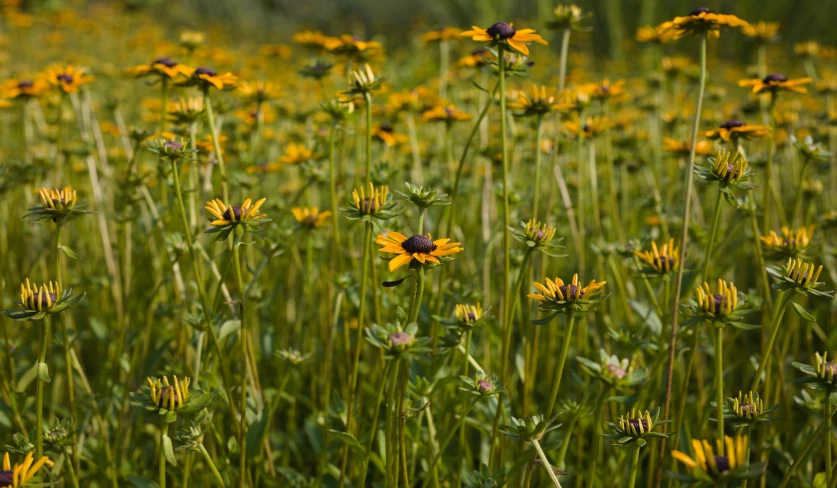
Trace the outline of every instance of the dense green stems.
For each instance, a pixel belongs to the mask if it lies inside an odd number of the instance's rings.
[[[586,404],[592,393],[593,388],[587,388],[579,406],[575,410],[565,426],[566,434],[561,444],[556,461],[556,466],[559,468],[563,468],[566,456],[575,426],[582,413],[586,409]],[[595,401],[598,403],[604,400],[605,391],[601,391],[597,396]]]
[[[820,424],[815,432],[811,436],[808,441],[803,447],[801,451],[785,474],[778,488],[783,488],[787,486],[790,480],[819,437],[825,433],[831,424],[823,420]],[[829,419],[834,415],[835,410],[830,410]],[[827,435],[831,435],[830,431]]]
[[[537,219],[538,218],[539,200],[540,190],[542,154],[541,145],[543,134],[543,115],[537,115],[537,123],[535,153],[535,177],[533,195],[532,212],[532,216]]]
[[[800,178],[797,187],[793,203],[792,212],[789,221],[794,228],[797,224],[797,217],[803,191],[805,179],[810,161],[807,157],[803,162],[803,165],[800,174]],[[805,219],[803,214],[802,224],[804,224]]]
[[[697,326],[693,328],[691,339],[688,346],[689,353],[684,372],[684,376],[681,384],[678,407],[675,413],[675,418],[672,436],[674,446],[677,446],[682,424],[685,414],[689,383],[697,354],[700,335],[700,330]]]
[[[358,369],[360,358],[360,354],[363,344],[363,332],[365,328],[364,324],[366,309],[366,298],[370,256],[372,229],[372,224],[366,221],[362,251],[362,271],[360,285],[358,323],[355,341],[355,351],[352,359],[350,383],[349,388],[349,396],[347,400],[347,418],[346,423],[347,431],[351,433],[352,420],[354,408],[357,385]],[[348,446],[344,446],[341,464],[342,464],[341,473],[339,480],[339,487],[344,486],[348,453]]]
[[[165,448],[164,446],[169,426],[167,421],[163,419],[161,427],[159,462],[159,475],[158,482],[159,488],[166,488],[166,466],[167,462],[165,454]]]
[[[225,484],[223,479],[211,457],[203,445],[199,442],[198,448],[214,477],[217,482],[219,487],[224,488]]]
[[[559,75],[558,88],[559,92],[563,92],[565,88],[566,74],[568,55],[568,51],[571,31],[568,27],[562,33],[559,70]]]
[[[709,277],[710,266],[715,239],[717,234],[717,230],[720,218],[721,208],[722,203],[721,201],[723,193],[719,187],[715,203],[715,207],[711,229],[710,237],[706,248],[703,265],[701,274],[696,282],[700,282],[700,280],[707,281]]]
[[[693,191],[695,152],[706,82],[707,33],[703,33],[700,38],[700,74],[699,89],[691,135],[689,160],[686,169],[686,181],[684,209],[682,215],[683,223],[680,242],[680,264],[678,268],[675,289],[675,293],[672,306],[671,327],[670,333],[663,418],[668,418],[671,401],[672,380],[676,347],[680,300],[683,278],[683,273],[685,268],[682,257],[686,256],[689,232],[689,225],[691,213],[691,203]],[[656,476],[656,487],[660,484],[662,473],[662,463],[659,462]],[[660,442],[659,458],[663,459],[665,452],[665,439]]]
[[[561,488],[561,485],[553,469],[546,456],[537,439],[532,439],[532,444],[542,462],[542,463],[554,485],[557,488]]]
[[[79,488],[79,485],[73,461],[71,457],[69,456],[66,448],[62,446],[61,450],[65,460],[64,464],[67,468],[71,484],[73,488]]]
[[[792,301],[793,293],[783,292],[775,311],[772,323],[771,333],[767,344],[761,355],[761,360],[755,376],[754,382],[749,391],[756,392],[760,383],[762,374],[768,366],[775,340],[778,334],[781,320],[785,312],[787,305]]]
[[[243,283],[239,248],[242,244],[241,239],[243,232],[243,227],[236,227],[233,242],[233,267],[237,286],[239,293],[239,302],[240,328],[239,332],[240,358],[240,402],[239,409],[240,413],[239,424],[239,488],[244,488],[246,481],[246,436],[247,426],[246,419],[247,397],[247,358],[248,354],[247,343],[248,332],[246,310],[246,290]]]
[[[409,380],[410,360],[402,360],[402,371],[399,377],[400,389],[400,395],[396,419],[398,422],[398,439],[401,468],[403,480],[402,486],[408,487],[411,486],[409,480],[409,473],[407,461],[406,440],[406,402]]]
[[[773,190],[772,175],[772,171],[774,151],[774,142],[772,138],[767,141],[767,150],[764,193],[762,202],[763,210],[762,234],[767,234],[770,226],[771,196]],[[775,92],[771,92],[768,110],[769,110],[771,133],[775,132],[775,120],[774,111],[776,103],[776,96]]]
[[[75,393],[75,385],[70,352],[70,342],[66,323],[67,317],[63,316],[57,320],[61,331],[67,383],[67,392],[70,409],[70,415],[72,430],[70,434],[70,438],[72,443],[72,458],[70,464],[79,465],[78,452],[76,445],[76,429],[74,428],[77,417],[77,409]],[[64,220],[63,218],[56,219],[55,272],[56,279],[60,286],[64,286],[63,280],[62,243]]]
[[[421,307],[421,303],[425,287],[425,271],[424,266],[420,267],[416,277],[416,282],[414,288],[413,297],[411,303],[411,308],[408,315],[408,323],[416,322]]]
[[[205,88],[203,92],[203,100],[206,111],[207,121],[209,128],[215,154],[218,164],[222,188],[223,201],[229,204],[229,196],[228,192],[226,171],[222,152],[220,147],[219,138],[216,127],[214,112],[211,99],[209,93],[209,88]]]
[[[595,482],[595,469],[598,463],[598,455],[600,443],[600,430],[603,419],[603,412],[606,401],[608,387],[603,385],[602,395],[599,398],[599,400],[595,407],[593,430],[592,448],[588,456],[589,466],[587,476],[587,484],[588,488],[592,488],[597,485]]]
[[[507,376],[510,366],[512,334],[513,328],[511,325],[513,321],[518,297],[522,288],[522,284],[528,275],[528,268],[531,258],[533,252],[532,248],[528,248],[522,260],[517,279],[514,286],[511,303],[509,305],[504,322],[507,326],[503,329],[503,343],[501,346],[503,353],[501,357],[501,377],[508,381]]]
[[[724,442],[721,441],[724,439],[724,390],[723,367],[723,323],[718,324],[712,323],[711,326],[714,327],[715,345],[715,367],[716,389],[716,419],[717,423],[719,444],[718,447],[719,455],[724,455]]]
[[[772,308],[772,299],[770,282],[766,270],[766,263],[761,245],[760,235],[758,225],[756,214],[756,207],[754,199],[751,194],[748,198],[749,206],[748,211],[750,218],[751,227],[758,266],[761,279],[763,295],[768,310]]]
[[[832,416],[832,407],[830,398],[833,391],[831,387],[825,389],[824,407],[825,411],[824,413],[825,417],[824,421],[826,425],[825,433],[826,435],[825,444],[826,442],[825,451],[826,467],[825,471],[826,479],[826,485],[830,486],[832,475],[833,462],[832,459],[832,440],[833,436],[831,427],[832,423],[831,414]]]
[[[636,484],[637,475],[639,466],[640,450],[641,448],[639,444],[635,442],[634,445],[630,470],[629,483],[628,488],[635,488]]]
[[[396,360],[389,371],[389,377],[384,379],[387,386],[386,412],[385,427],[385,450],[386,466],[385,470],[386,478],[386,487],[397,486],[396,480],[392,480],[396,463],[395,447],[398,443],[394,441],[394,436],[396,432],[393,413],[395,409],[395,405],[398,391],[397,391],[399,371],[399,360]]]
[[[365,171],[364,176],[367,182],[371,180],[372,140],[372,130],[371,126],[372,122],[372,100],[369,92],[364,92],[365,108],[365,119],[366,123],[365,132]]]
[[[578,215],[579,247],[575,250],[578,256],[578,269],[585,270],[585,239],[586,235],[585,216],[586,213],[583,208],[584,198],[584,183],[583,179],[584,173],[583,169],[584,167],[583,161],[584,157],[584,138],[582,129],[584,122],[584,111],[580,110],[578,114],[578,133],[576,134],[577,180],[576,185],[577,189],[576,204],[579,210]]]
[[[36,448],[35,458],[40,459],[43,455],[43,408],[44,386],[45,381],[42,377],[41,371],[47,374],[46,356],[50,335],[50,320],[48,316],[45,316],[40,325],[39,334],[39,356],[37,368],[38,371],[36,383],[36,424],[35,428]]]
[[[160,96],[161,106],[160,131],[161,133],[165,132],[167,127],[169,88],[168,77],[164,76],[161,79],[161,92]]]
[[[377,434],[377,427],[380,408],[390,369],[393,367],[393,361],[386,361],[382,377],[384,380],[379,382],[378,392],[376,396],[375,406],[371,424],[372,432],[370,433],[368,442],[366,447],[360,475],[358,478],[358,486],[366,486],[365,482],[370,456],[374,446],[375,441],[378,439]]]
[[[330,129],[329,134],[329,190],[332,215],[335,216],[339,215],[338,210],[338,200],[336,194],[336,187],[337,173],[335,161],[335,143],[337,128],[337,124],[333,123]],[[336,275],[339,276],[342,266],[342,256],[340,244],[339,218],[332,218],[332,242],[333,246],[332,251],[336,261]]]
[[[567,324],[564,339],[559,356],[557,365],[555,371],[555,375],[550,396],[550,401],[544,418],[551,418],[557,398],[570,345],[573,338],[573,330],[575,319],[575,313],[571,308],[567,314]]]
[[[448,72],[450,64],[450,46],[448,40],[442,38],[439,43],[440,54],[439,73],[439,96],[441,100],[447,100],[447,84]]]
[[[446,448],[454,437],[457,431],[464,423],[468,415],[479,400],[479,396],[471,402],[451,429],[446,437],[440,446],[439,450],[430,465],[428,470],[428,474],[421,488],[427,488],[427,487],[432,479],[435,472],[436,466],[441,458]]]
[[[510,219],[509,180],[509,151],[507,137],[508,126],[507,119],[506,89],[504,48],[501,44],[498,48],[501,131],[502,161],[503,216],[503,263],[502,284],[504,304],[503,308],[505,315],[504,326],[505,336],[508,337],[511,326],[511,318],[510,310],[512,302],[516,296],[508,291],[511,269]],[[506,375],[507,369],[503,366],[503,379],[507,381]],[[505,343],[505,347],[510,351],[510,345]],[[502,357],[504,363],[508,358]]]

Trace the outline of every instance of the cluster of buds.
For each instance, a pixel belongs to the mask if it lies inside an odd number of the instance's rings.
[[[654,274],[665,275],[678,270],[680,263],[680,257],[679,248],[675,246],[673,237],[669,242],[658,248],[655,241],[651,243],[651,250],[641,251],[635,251],[635,255],[642,261],[645,266],[645,271],[650,274]]]
[[[158,408],[173,411],[182,406],[185,402],[189,393],[188,389],[190,380],[187,378],[180,380],[175,376],[172,384],[170,384],[168,378],[164,376],[162,379],[153,378],[146,378],[150,389],[150,399]]]
[[[603,436],[616,440],[616,446],[624,447],[633,442],[637,442],[638,447],[644,447],[647,442],[644,438],[648,437],[655,438],[668,438],[667,434],[662,433],[652,432],[654,427],[670,422],[668,421],[657,421],[660,411],[658,407],[653,414],[648,411],[643,412],[632,409],[630,413],[620,416],[618,425],[610,422],[609,426],[614,432],[614,434],[607,434]]]
[[[817,281],[824,266],[815,267],[814,263],[808,263],[796,258],[790,258],[787,263],[782,267],[770,265],[765,268],[768,274],[769,274],[780,281],[772,286],[782,291],[793,289],[801,293],[805,294],[809,293],[816,296],[831,296],[833,292],[817,290],[816,287],[824,283]]]
[[[724,409],[724,418],[725,424],[734,427],[746,426],[761,422],[761,423],[773,421],[767,414],[778,408],[778,404],[765,409],[764,403],[757,393],[752,392],[745,393],[739,392],[737,397],[727,399],[728,404]]]
[[[342,209],[350,220],[367,220],[371,218],[386,220],[396,216],[398,212],[394,211],[395,203],[391,197],[387,186],[376,186],[370,181],[367,187],[363,187],[353,190],[352,195],[353,204]]]
[[[795,230],[788,227],[782,227],[780,235],[771,230],[769,235],[760,237],[760,241],[764,244],[767,256],[771,259],[781,259],[788,258],[805,257],[812,241],[814,230],[814,225],[806,227],[801,227]]]

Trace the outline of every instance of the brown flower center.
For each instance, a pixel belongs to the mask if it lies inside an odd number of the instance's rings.
[[[763,82],[768,84],[772,82],[779,82],[779,83],[788,81],[787,80],[787,79],[784,75],[780,74],[774,74],[768,74],[763,80]]]
[[[73,83],[74,79],[71,75],[65,73],[57,76],[56,79],[61,82],[69,84]]]
[[[226,220],[233,221],[237,221],[241,220],[241,218],[244,212],[241,206],[231,206],[225,211],[223,215]]]
[[[409,253],[419,253],[428,254],[436,249],[437,247],[429,237],[421,235],[414,235],[402,243],[402,248]]]
[[[157,59],[153,61],[153,64],[160,64],[170,68],[176,67],[178,63],[169,57],[163,57]]]
[[[720,128],[729,130],[735,128],[742,127],[746,125],[747,124],[737,119],[733,119],[727,121],[720,126]]]
[[[494,24],[486,30],[487,32],[492,38],[497,39],[505,40],[506,39],[513,38],[516,33],[515,29],[509,24],[504,22],[499,22]]]
[[[711,12],[713,11],[708,8],[704,7],[700,7],[695,9],[690,12],[690,16],[698,16],[703,13],[713,13]]]
[[[213,69],[205,67],[200,67],[195,70],[195,74],[201,75],[216,76],[217,74]]]

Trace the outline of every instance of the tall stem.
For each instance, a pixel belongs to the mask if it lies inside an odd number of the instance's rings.
[[[160,488],[166,488],[166,467],[167,461],[165,455],[165,450],[164,445],[165,439],[167,435],[169,424],[164,420],[163,420],[161,428],[160,444],[159,467],[159,476],[158,483]]]
[[[774,142],[772,138],[767,141],[767,150],[764,193],[763,198],[763,214],[762,234],[767,234],[770,225],[771,197],[771,192],[773,191],[772,174],[772,164],[774,153]],[[775,132],[775,120],[774,111],[776,103],[776,94],[771,91],[769,109],[771,133]]]
[[[761,360],[755,376],[754,382],[749,391],[756,392],[760,383],[762,374],[770,362],[771,355],[775,340],[778,334],[780,322],[785,312],[787,305],[792,301],[793,293],[784,292],[777,306],[772,324],[772,329],[770,337],[764,351],[761,353]]]
[[[498,49],[501,129],[502,165],[503,211],[503,267],[502,282],[504,305],[503,309],[505,313],[504,328],[507,338],[511,327],[511,317],[509,313],[514,295],[508,291],[511,265],[510,256],[510,213],[509,194],[510,190],[508,177],[509,169],[509,154],[507,136],[507,110],[504,48],[501,44]],[[504,374],[508,371],[504,365],[503,370],[503,380],[508,381]],[[509,349],[511,345],[505,344]],[[503,361],[507,360],[504,356]]]
[[[247,343],[248,332],[245,307],[246,301],[246,293],[242,275],[239,249],[241,242],[242,227],[237,227],[233,240],[233,252],[234,270],[239,296],[240,329],[239,334],[240,356],[240,402],[239,409],[240,413],[239,426],[239,488],[245,487],[247,474],[246,469],[246,436],[247,426],[246,419],[247,397]]]
[[[716,410],[718,432],[719,448],[719,455],[724,455],[724,390],[723,367],[723,324],[713,324],[715,339],[715,366],[716,388]]]
[[[365,176],[366,181],[371,181],[371,165],[372,155],[371,157],[372,145],[371,127],[372,121],[372,101],[371,96],[368,92],[364,93],[365,107],[365,118],[366,122],[365,133]]]
[[[559,71],[559,80],[558,89],[560,93],[565,89],[566,73],[569,43],[571,34],[571,29],[565,29],[562,33],[561,49]]]
[[[535,152],[535,176],[532,208],[532,216],[537,219],[538,218],[539,200],[540,190],[542,154],[541,145],[543,134],[543,115],[538,115],[537,120],[537,124]]]
[[[640,448],[639,444],[635,443],[634,450],[632,455],[632,459],[630,471],[629,484],[629,488],[635,488],[639,464]]]
[[[224,481],[222,477],[214,463],[211,457],[201,442],[199,445],[198,443],[198,448],[202,455],[206,463],[209,467],[215,479],[218,483],[219,487],[223,488],[225,485]]]
[[[676,347],[680,299],[683,278],[684,266],[683,259],[686,255],[688,242],[693,186],[695,151],[706,82],[706,64],[707,36],[704,32],[700,39],[700,72],[699,89],[695,115],[692,128],[689,159],[686,169],[686,183],[684,208],[682,217],[683,221],[683,226],[681,234],[680,266],[678,268],[674,297],[672,307],[672,322],[670,334],[666,380],[666,386],[663,418],[668,418],[671,401],[672,380]],[[658,463],[655,486],[659,486],[661,480],[663,463]],[[665,438],[660,443],[659,459],[664,458],[665,450]]]
[[[79,485],[73,461],[69,456],[66,448],[62,446],[61,450],[64,456],[65,460],[65,464],[67,467],[71,483],[73,488],[79,488]]]
[[[209,93],[209,88],[206,88],[203,93],[204,105],[206,111],[209,128],[213,144],[213,148],[218,164],[222,188],[223,202],[229,202],[229,196],[228,192],[226,171],[223,156],[219,142],[219,136],[217,133],[214,112],[211,99]]]
[[[825,472],[826,478],[826,486],[831,486],[832,472],[833,465],[832,462],[832,438],[833,436],[831,427],[832,423],[831,414],[832,416],[832,406],[830,400],[831,393],[833,392],[832,388],[827,388],[825,392],[824,406],[825,410],[825,417],[824,421],[826,425],[825,433],[826,437],[825,441],[826,445],[826,451],[825,455],[826,461],[826,468]]]
[[[603,385],[603,390],[598,402],[595,407],[593,431],[592,447],[589,458],[589,466],[587,476],[587,487],[592,488],[597,485],[595,477],[595,469],[598,462],[598,454],[600,443],[600,430],[602,421],[604,406],[606,402],[607,392],[607,387]]]
[[[783,488],[787,486],[790,480],[817,440],[822,435],[826,433],[826,429],[830,428],[830,423],[824,420],[818,427],[803,447],[801,451],[785,474],[778,488]],[[829,416],[829,420],[834,414],[836,410],[831,410]],[[832,435],[829,431],[827,435]]]
[[[36,431],[35,435],[36,439],[36,453],[35,458],[40,459],[43,455],[43,408],[44,386],[45,380],[42,379],[41,368],[47,369],[46,360],[47,346],[49,341],[50,333],[50,320],[48,316],[45,316],[41,323],[39,338],[39,358],[37,368],[38,372],[37,376],[36,397]]]
[[[800,179],[798,183],[791,214],[790,217],[790,221],[793,227],[797,224],[797,215],[798,213],[804,186],[805,179],[809,165],[810,160],[806,158],[803,162],[803,165],[800,174]],[[805,219],[803,217],[803,225]]]
[[[717,194],[710,236],[706,249],[704,259],[702,271],[697,283],[701,280],[706,281],[708,278],[712,254],[713,249],[720,217],[722,201],[721,200],[723,194],[719,187]]]
[[[541,460],[544,467],[547,471],[552,482],[556,488],[561,488],[561,485],[553,469],[546,456],[537,439],[532,439],[532,444]]]
[[[574,311],[571,308],[567,315],[567,323],[564,340],[562,346],[555,371],[555,375],[550,396],[550,401],[545,416],[547,419],[551,418],[557,398],[560,385],[569,349],[573,336],[572,336],[575,319]]]
[[[435,473],[436,466],[448,445],[454,437],[457,431],[465,421],[467,416],[476,404],[479,398],[475,398],[469,405],[448,433],[448,434],[442,443],[428,470],[428,474],[421,488],[427,488],[430,482],[433,478],[432,474]]]

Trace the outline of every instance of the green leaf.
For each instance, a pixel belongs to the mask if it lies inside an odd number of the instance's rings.
[[[800,304],[793,302],[792,305],[795,311],[799,317],[806,321],[811,322],[816,322],[816,319],[801,306]]]
[[[226,337],[238,331],[241,326],[241,322],[237,319],[225,321],[221,327],[218,340],[222,343]]]
[[[169,463],[174,466],[177,466],[176,458],[175,457],[171,438],[167,435],[163,435],[163,452],[164,456]]]
[[[352,434],[331,429],[329,432],[339,439],[354,451],[359,452],[363,452],[364,448],[359,442]]]
[[[647,441],[645,439],[639,438],[636,442],[639,448],[640,448],[644,447],[647,443]]]
[[[70,259],[79,260],[80,258],[72,249],[67,246],[61,245],[63,246],[58,246],[58,249]]]
[[[43,362],[39,362],[37,365],[37,376],[40,381],[47,383],[51,382],[49,375],[48,368],[47,364]]]
[[[158,483],[152,480],[142,476],[134,475],[126,475],[126,479],[136,488],[159,488]]]

